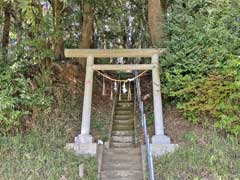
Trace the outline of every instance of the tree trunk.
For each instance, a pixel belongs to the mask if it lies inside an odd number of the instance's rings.
[[[53,12],[54,20],[54,28],[55,32],[54,45],[54,51],[56,59],[61,60],[63,60],[65,58],[64,53],[64,42],[63,35],[64,37],[63,26],[63,15],[64,1],[62,0],[53,0],[52,3]]]
[[[93,34],[93,29],[94,15],[93,17],[94,12],[93,8],[91,4],[87,2],[84,2],[83,7],[83,14],[84,12],[83,19],[83,26],[80,39],[80,49],[87,49],[91,47]],[[86,64],[86,59],[81,59],[81,64],[84,65]]]
[[[2,54],[3,60],[6,64],[8,57],[8,49],[9,41],[9,37],[11,22],[11,3],[7,3],[4,9],[4,25],[3,29],[2,44]]]
[[[155,47],[159,46],[162,47],[164,46],[165,42],[166,35],[164,31],[166,14],[167,9],[167,5],[166,0],[148,0],[148,20],[150,33],[151,37],[152,45]]]

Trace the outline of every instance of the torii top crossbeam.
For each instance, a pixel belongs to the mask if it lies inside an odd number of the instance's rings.
[[[65,57],[70,58],[85,58],[91,56],[92,56],[95,58],[108,58],[127,57],[135,57],[133,58],[140,57],[153,57],[151,56],[156,55],[160,56],[166,53],[166,49],[65,49]]]

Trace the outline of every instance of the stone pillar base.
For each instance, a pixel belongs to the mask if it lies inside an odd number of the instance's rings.
[[[178,146],[177,144],[153,144],[149,145],[151,146],[152,155],[155,157],[158,157],[163,155],[167,153],[173,152]]]
[[[74,138],[74,142],[78,144],[89,144],[93,142],[93,137],[90,135],[79,134],[79,135]]]
[[[66,144],[66,149],[72,151],[77,155],[88,156],[96,156],[97,154],[97,144],[95,143],[82,144],[76,143],[70,143]]]
[[[170,137],[169,137],[165,135],[156,135],[152,136],[152,144],[170,144],[171,142]]]

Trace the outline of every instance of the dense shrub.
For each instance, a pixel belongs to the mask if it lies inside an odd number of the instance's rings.
[[[162,65],[164,73],[163,76],[164,92],[176,101],[178,107],[184,110],[186,116],[192,121],[197,122],[201,122],[205,124],[214,123],[215,126],[237,135],[240,133],[240,41],[240,1],[236,0],[194,0],[188,1],[176,0],[170,9],[168,20],[168,31],[170,39],[168,46],[170,50],[170,54],[163,60]]]
[[[28,78],[25,73],[30,70],[26,62],[20,61],[3,65],[0,66],[0,134],[10,132],[17,129],[20,125],[20,121],[25,117],[29,116],[34,108],[44,108],[48,106],[50,102],[50,98],[46,98],[45,89],[46,91],[46,82],[43,81],[44,74],[40,74],[36,75],[34,79],[31,80],[29,76]],[[31,87],[31,82],[35,82],[36,87]]]

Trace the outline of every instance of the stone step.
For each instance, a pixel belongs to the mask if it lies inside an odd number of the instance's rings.
[[[114,161],[119,162],[117,163],[122,163],[122,165],[129,164],[138,165],[137,163],[141,162],[141,157],[140,153],[130,154],[127,153],[125,154],[108,153],[106,153],[104,152],[103,157],[103,161],[107,163],[108,164],[114,163]]]
[[[128,103],[133,104],[133,100],[128,100],[128,97],[122,97],[120,98],[122,99],[117,102],[118,104],[121,103]]]
[[[131,130],[127,130],[123,131],[125,130],[121,131],[115,130],[112,131],[112,135],[121,136],[133,136],[134,133],[132,129]]]
[[[131,154],[131,156],[127,154],[116,154],[118,155],[109,153],[104,153],[103,158],[103,162],[107,164],[107,165],[111,165],[111,163],[114,164],[115,162],[119,162],[117,163],[124,165],[122,166],[129,164],[138,166],[141,161],[141,157],[140,154]]]
[[[121,120],[123,123],[125,121],[134,122],[134,119],[132,118],[123,119],[119,118],[121,119],[117,118],[114,118],[114,121],[116,121],[117,124],[118,120],[121,124]],[[114,123],[115,123],[116,122],[114,122]]]
[[[117,154],[115,155],[122,154],[126,154],[130,155],[135,154],[139,154],[141,153],[141,149],[139,148],[120,148],[122,149],[116,148],[111,148],[109,149],[105,149],[104,152],[106,154]]]
[[[119,101],[118,100],[117,105],[126,105],[133,106],[133,101]]]
[[[133,105],[133,101],[119,101],[118,100],[117,105]]]
[[[142,171],[142,166],[140,161],[138,162],[127,162],[127,163],[125,162],[121,163],[117,161],[116,163],[116,161],[112,162],[107,162],[103,161],[102,170],[103,171],[112,171],[116,170],[131,171]],[[128,158],[129,160],[129,157]]]
[[[133,113],[133,107],[117,107],[116,105],[115,111],[132,111]]]
[[[115,142],[111,142],[110,145],[111,148],[132,148],[136,146],[132,143],[125,143]]]
[[[120,120],[122,117],[122,119],[126,118],[133,119],[133,117],[134,117],[132,112],[128,113],[121,113],[120,111],[120,113],[116,111],[114,115],[115,115],[116,118],[120,117]]]
[[[126,128],[127,129],[131,129],[129,128],[133,129],[133,123],[127,124],[128,123],[122,124],[120,124],[114,123],[113,126],[116,130],[117,129],[119,128],[119,130],[122,129]]]
[[[142,180],[143,178],[143,176],[142,171],[123,171],[117,170],[115,171],[102,171],[101,174],[101,178],[104,179],[108,178],[112,180],[114,180],[116,178],[125,178],[123,179],[130,178],[134,178],[136,180]]]
[[[107,178],[103,178],[100,180],[137,180],[134,178],[115,178],[113,179],[109,178],[105,177]],[[138,180],[142,180],[144,179],[140,179]]]
[[[113,130],[122,131],[126,131],[133,130],[133,124],[128,124],[130,125],[126,124],[128,125],[116,124],[114,124],[113,126]]]
[[[117,103],[116,108],[122,108],[129,109],[133,109],[133,105],[125,104],[118,104]]]
[[[128,120],[133,119],[133,115],[116,115],[115,114],[114,119],[121,120]]]
[[[128,95],[123,95],[122,93],[121,98],[121,99],[122,100],[118,99],[118,103],[120,101],[130,101],[133,102],[133,97],[132,95],[132,100],[128,100]]]
[[[123,125],[127,124],[131,124],[131,125],[135,122],[132,120],[114,120],[113,123],[116,124],[123,124]]]
[[[115,115],[133,115],[133,111],[129,110],[116,110],[115,113]]]
[[[127,143],[133,143],[133,136],[112,136],[112,142],[116,142]]]

